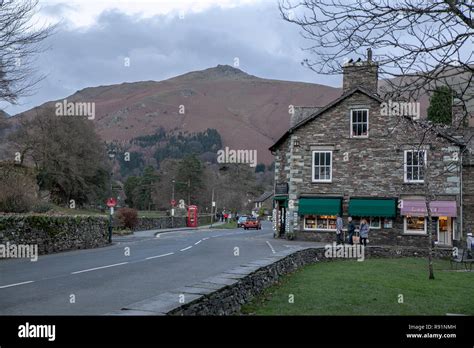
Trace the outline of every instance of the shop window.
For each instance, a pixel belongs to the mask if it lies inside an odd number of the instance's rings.
[[[404,233],[414,233],[425,234],[427,233],[426,228],[426,218],[424,217],[406,216],[404,219]]]
[[[372,229],[381,229],[381,218],[379,217],[371,217],[369,221],[371,230]]]
[[[322,216],[311,215],[307,215],[305,216],[304,217],[304,229],[307,230],[327,230],[329,231],[336,230],[336,216],[320,215]]]

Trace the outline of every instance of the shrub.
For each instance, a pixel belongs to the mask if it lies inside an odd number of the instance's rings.
[[[132,229],[137,225],[138,221],[138,213],[136,209],[128,208],[120,208],[117,213],[117,217],[120,222],[120,224],[126,228]]]
[[[42,201],[40,201],[33,205],[32,210],[35,213],[45,213],[49,211],[53,208],[53,204],[48,202]]]
[[[38,192],[35,178],[28,168],[7,163],[0,163],[0,211],[10,213],[24,213],[30,211],[31,207],[37,200],[37,196]]]

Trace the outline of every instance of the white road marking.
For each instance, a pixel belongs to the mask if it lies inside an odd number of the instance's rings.
[[[197,244],[201,243],[202,240],[197,241],[199,242],[194,243],[194,245],[199,245]]]
[[[188,246],[190,247],[187,247],[183,249],[179,250],[182,251],[180,252],[185,251],[189,249],[193,247],[192,246]]]
[[[208,240],[209,238],[210,237],[206,237],[201,240],[205,241],[203,240]]]
[[[272,253],[276,253],[275,249],[273,247],[270,243],[271,242],[267,241],[266,242],[270,248],[272,252]]]
[[[16,286],[26,284],[32,283],[35,281],[24,281],[26,282],[22,282],[13,284],[6,285],[4,286],[0,286],[0,289]]]
[[[160,255],[149,257],[146,258],[147,260],[157,258],[163,257],[171,255],[175,254],[173,253],[175,252],[172,252],[168,253]]]
[[[102,269],[108,268],[121,265],[128,264],[128,262],[124,262],[120,263],[104,266],[89,269],[73,272],[70,274],[77,274],[92,271]]]

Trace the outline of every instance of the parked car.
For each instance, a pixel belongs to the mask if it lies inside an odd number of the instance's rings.
[[[243,225],[245,230],[252,228],[261,230],[261,224],[260,220],[254,217],[247,217],[247,218],[244,223],[244,225]]]
[[[249,216],[247,216],[243,215],[245,216],[240,216],[237,222],[237,227],[239,228],[244,226],[244,223],[248,217]]]

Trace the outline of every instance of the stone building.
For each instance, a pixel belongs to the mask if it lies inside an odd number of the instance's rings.
[[[382,100],[378,94],[378,64],[372,60],[370,50],[367,60],[347,63],[343,69],[343,92],[341,96],[324,107],[306,107],[296,108],[290,122],[290,128],[270,149],[275,157],[274,228],[277,236],[291,235],[297,239],[331,242],[335,240],[335,224],[337,215],[342,215],[346,226],[348,215],[352,216],[358,226],[361,219],[366,219],[371,226],[369,240],[370,244],[379,244],[427,246],[428,239],[426,196],[429,196],[434,239],[439,246],[455,246],[466,230],[463,224],[463,214],[473,209],[462,205],[463,182],[470,182],[471,191],[473,186],[472,171],[463,178],[462,163],[466,148],[462,139],[428,129],[425,123],[415,119],[408,108],[403,108],[402,102]]]
[[[252,212],[253,215],[258,216],[262,210],[264,215],[271,215],[272,205],[273,192],[269,191],[268,191],[266,192],[265,192],[253,201],[254,205]]]

